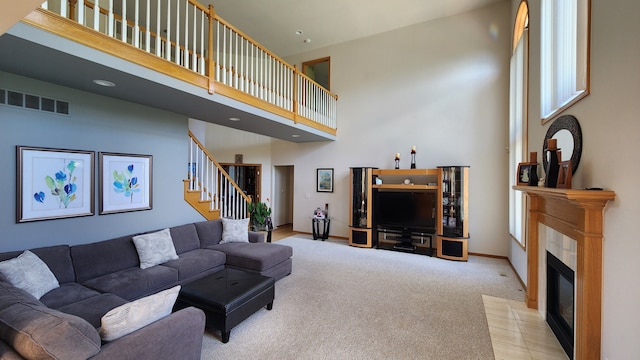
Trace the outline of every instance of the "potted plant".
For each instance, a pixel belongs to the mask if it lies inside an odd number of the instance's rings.
[[[267,230],[270,223],[271,208],[264,202],[252,203],[254,202],[248,204],[248,209],[250,217],[251,225],[253,231]]]

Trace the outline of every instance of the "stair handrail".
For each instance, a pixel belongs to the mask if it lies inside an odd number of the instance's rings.
[[[220,209],[222,217],[241,218],[246,218],[248,215],[248,204],[252,202],[252,198],[246,195],[244,192],[224,169],[215,158],[195,136],[191,131],[187,131],[192,143],[196,146],[207,162],[214,166],[216,170],[216,174],[211,176],[207,165],[196,162],[194,169],[193,153],[193,149],[190,149],[189,165],[187,171],[187,179],[189,182],[189,189],[192,191],[200,191],[200,197],[202,201],[211,200],[211,210]],[[224,186],[229,196],[220,196],[219,192],[223,190],[217,182],[218,178],[218,174],[230,186]],[[230,198],[236,200],[235,204],[229,202]],[[240,202],[236,201],[240,198]]]

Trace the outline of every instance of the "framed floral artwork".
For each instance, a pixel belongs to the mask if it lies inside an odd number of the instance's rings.
[[[317,168],[317,192],[333,192],[333,168]]]
[[[99,158],[100,180],[99,184],[100,204],[100,214],[107,214],[152,209],[152,155],[142,155],[111,153],[99,152]]]
[[[89,151],[17,146],[16,153],[17,177],[16,181],[17,193],[17,203],[16,220],[19,223],[32,221],[94,215],[94,151]]]

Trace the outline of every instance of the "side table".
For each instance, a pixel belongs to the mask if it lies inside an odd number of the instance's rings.
[[[323,241],[329,238],[330,225],[330,218],[312,218],[312,228],[313,240],[321,239]]]

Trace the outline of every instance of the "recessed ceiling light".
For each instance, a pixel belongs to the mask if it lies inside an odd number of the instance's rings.
[[[97,79],[92,81],[94,82],[94,83],[101,86],[108,87],[115,87],[115,84],[112,82],[105,80]]]
[[[292,136],[293,138],[297,138],[301,136],[298,134],[293,134]]]
[[[298,35],[302,35],[303,33],[303,31],[302,30],[299,30],[295,31],[295,34]]]
[[[240,121],[240,118],[234,117],[229,118],[230,121]]]

